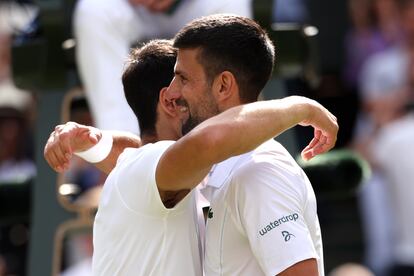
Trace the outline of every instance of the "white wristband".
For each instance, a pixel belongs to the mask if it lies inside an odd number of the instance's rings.
[[[87,161],[91,163],[97,163],[102,161],[108,156],[111,151],[113,144],[113,138],[111,133],[106,132],[102,131],[102,135],[101,138],[98,143],[87,150],[80,152],[73,153],[86,161]]]

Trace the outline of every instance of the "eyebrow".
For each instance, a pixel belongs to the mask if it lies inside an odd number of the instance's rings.
[[[174,75],[179,75],[177,76],[185,77],[186,75],[183,71],[179,70],[174,70]]]

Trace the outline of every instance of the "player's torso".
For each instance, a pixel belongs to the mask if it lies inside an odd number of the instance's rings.
[[[190,192],[187,196],[172,209],[167,209],[161,206],[139,210],[133,210],[126,204],[122,195],[117,188],[120,180],[116,172],[109,176],[104,187],[94,225],[94,254],[93,261],[94,275],[143,275],[167,275],[175,270],[180,275],[201,275],[202,271],[201,266],[200,246],[195,191]],[[142,184],[138,179],[136,185]],[[149,198],[154,202],[158,199]]]
[[[243,230],[236,223],[234,215],[230,209],[226,199],[228,183],[215,193],[215,197],[210,206],[207,218],[206,234],[205,273],[206,276],[219,275],[264,275],[250,248],[250,244]]]
[[[252,157],[258,152],[252,152],[239,157],[235,157],[218,165],[223,167],[218,173],[213,172],[210,179],[210,185],[216,185],[211,200],[211,204],[207,220],[206,237],[205,268],[205,272],[206,276],[217,275],[265,275],[260,265],[257,256],[252,252],[251,243],[259,242],[263,235],[266,235],[265,231],[273,231],[272,235],[277,235],[283,242],[289,243],[289,235],[283,227],[296,222],[295,213],[286,212],[277,217],[262,215],[264,219],[262,224],[246,227],[245,223],[251,223],[240,218],[244,216],[239,212],[237,204],[240,199],[234,195],[235,188],[235,184],[232,180],[232,175],[238,172],[237,168],[248,162],[252,162]],[[304,183],[303,196],[306,197],[307,204],[303,206],[303,212],[296,214],[302,216],[310,231],[315,249],[320,257],[318,262],[319,266],[319,270],[323,270],[322,249],[322,244],[319,225],[316,213],[316,199],[313,190],[309,183]],[[246,232],[255,228],[253,235],[250,234],[250,241]],[[280,221],[279,225],[274,224],[269,226],[269,222]],[[280,254],[283,254],[283,247],[276,249]],[[257,198],[257,204],[261,204],[261,198]],[[272,142],[266,146],[274,147]],[[230,171],[229,175],[226,175],[226,171]]]

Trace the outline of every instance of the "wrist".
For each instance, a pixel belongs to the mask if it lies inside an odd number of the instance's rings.
[[[86,150],[78,152],[75,152],[74,154],[88,162],[93,163],[98,163],[102,161],[107,158],[110,153],[112,149],[113,143],[113,138],[111,133],[103,131],[100,139],[97,144]]]
[[[296,96],[295,98],[297,103],[295,108],[293,109],[296,111],[297,119],[299,124],[305,126],[309,125],[312,121],[315,113],[315,105],[308,98]]]

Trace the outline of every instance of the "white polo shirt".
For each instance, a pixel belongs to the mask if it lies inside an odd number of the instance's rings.
[[[180,202],[172,209],[165,208],[160,198],[155,179],[155,172],[159,158],[174,141],[163,141],[153,144],[149,144],[137,149],[126,149],[119,158],[116,166],[108,177],[104,186],[94,225],[94,240],[93,275],[100,276],[110,276],[189,275],[202,275],[201,250],[201,241],[199,233],[199,219],[204,220],[197,210],[197,202],[198,190],[194,189]]]
[[[217,165],[210,174],[205,194],[211,194],[211,206],[207,220],[206,239],[205,272],[206,276],[219,275],[276,275],[296,263],[311,258],[316,258],[318,263],[319,275],[324,275],[322,244],[320,228],[316,210],[316,198],[310,182],[303,171],[285,149],[274,140],[270,140],[251,152],[240,156],[231,158]]]

